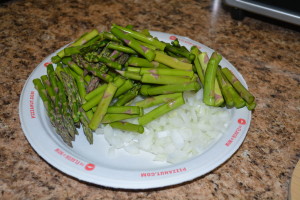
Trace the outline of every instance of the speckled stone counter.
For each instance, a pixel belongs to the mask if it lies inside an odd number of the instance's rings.
[[[221,6],[216,6],[210,1],[165,1],[161,0],[151,1],[89,1],[77,0],[71,1],[49,0],[41,1],[28,0],[24,1],[9,1],[0,5],[0,97],[0,199],[10,200],[17,199],[148,199],[174,200],[211,199],[286,199],[288,195],[288,188],[292,172],[300,156],[299,120],[300,116],[300,92],[299,88],[300,72],[300,33],[298,27],[291,27],[255,16],[247,17],[241,22],[232,20],[228,11]],[[92,28],[100,30],[108,29],[113,22],[122,25],[132,24],[141,29],[146,28],[152,30],[178,34],[200,42],[218,51],[238,69],[247,82],[248,86],[257,99],[258,105],[252,116],[252,122],[245,141],[236,153],[226,162],[216,169],[204,176],[189,182],[161,189],[135,191],[112,189],[86,183],[68,176],[46,163],[32,148],[26,139],[20,125],[18,105],[22,88],[27,78],[37,65],[48,55]]]

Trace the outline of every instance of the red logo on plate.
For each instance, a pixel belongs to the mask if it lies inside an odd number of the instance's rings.
[[[95,165],[90,163],[88,164],[86,164],[85,169],[88,171],[92,171],[95,167]]]
[[[50,62],[46,62],[45,64],[44,62],[44,67],[46,67],[50,64],[53,64]]]
[[[175,40],[176,38],[176,36],[170,36],[169,40],[170,39],[171,40]]]
[[[238,123],[242,125],[245,125],[246,124],[246,120],[241,118],[239,120],[238,118]]]

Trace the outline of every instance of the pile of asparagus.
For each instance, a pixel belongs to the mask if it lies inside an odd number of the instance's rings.
[[[245,88],[229,69],[219,66],[222,56],[215,51],[209,58],[207,52],[202,52],[194,45],[190,50],[180,45],[178,38],[170,43],[162,42],[150,35],[148,30],[134,30],[133,26],[122,27],[114,24],[109,31],[100,32],[93,30],[84,34],[73,43],[59,52],[51,60],[56,66],[55,70],[52,63],[47,66],[47,74],[33,80],[34,85],[42,99],[51,123],[64,141],[70,146],[78,133],[77,128],[82,127],[89,143],[93,144],[93,132],[102,124],[109,124],[113,128],[140,133],[144,133],[144,126],[153,120],[184,104],[183,91],[198,91],[203,87],[203,100],[206,105],[213,106],[221,106],[241,108],[245,106],[250,110],[254,109],[256,104],[254,96]],[[126,119],[138,118],[138,124],[129,123]],[[132,103],[137,96],[141,96],[144,100]],[[144,109],[156,106],[150,111],[144,114]]]

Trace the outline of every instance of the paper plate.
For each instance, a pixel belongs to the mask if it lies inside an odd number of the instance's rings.
[[[180,163],[176,164],[171,164],[152,161],[153,156],[148,153],[142,153],[138,155],[131,155],[124,151],[118,152],[116,156],[111,157],[108,152],[109,146],[102,135],[94,135],[94,145],[89,145],[81,129],[73,145],[73,149],[65,145],[61,138],[56,134],[46,115],[43,103],[33,85],[32,80],[46,74],[46,65],[51,62],[51,57],[55,55],[59,50],[41,62],[32,73],[28,79],[23,89],[20,100],[19,107],[19,113],[22,127],[27,139],[36,152],[47,162],[59,170],[80,180],[91,183],[108,187],[128,189],[143,189],[163,187],[181,183],[192,180],[208,173],[229,159],[242,143],[247,133],[251,119],[251,112],[247,108],[237,109],[232,109],[232,121],[225,134],[202,154]],[[159,32],[151,32],[152,35],[158,37],[161,41],[170,42],[178,37],[180,44],[185,46],[189,49],[193,44],[210,55],[214,51],[204,45],[185,37]],[[246,82],[234,67],[224,57],[221,62],[221,67],[228,67],[239,79],[246,87]]]

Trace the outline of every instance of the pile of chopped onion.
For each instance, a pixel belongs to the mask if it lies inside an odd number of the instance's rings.
[[[131,154],[138,154],[142,151],[150,152],[155,155],[154,160],[159,161],[173,163],[177,163],[202,153],[211,145],[215,143],[226,131],[231,121],[231,110],[224,108],[206,106],[203,102],[202,89],[196,93],[190,92],[184,93],[185,103],[184,105],[151,122],[145,126],[145,130],[143,134],[121,131],[122,130],[113,129],[108,125],[100,127],[95,133],[103,134],[108,143],[111,145],[110,152],[114,152],[119,149],[123,149]],[[130,122],[137,123],[137,120]]]

